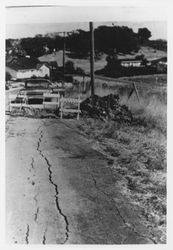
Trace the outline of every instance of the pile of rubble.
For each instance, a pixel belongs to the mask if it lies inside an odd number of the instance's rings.
[[[102,97],[100,97],[96,95],[85,100],[81,103],[81,107],[82,117],[87,117],[94,118],[102,120],[111,120],[121,122],[131,123],[133,118],[132,114],[128,108],[128,107],[124,105],[120,105],[119,100],[119,96],[117,95],[110,94],[110,95]]]

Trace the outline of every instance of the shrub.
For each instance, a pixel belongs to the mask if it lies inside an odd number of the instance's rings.
[[[85,73],[85,72],[82,68],[78,67],[77,67],[75,71],[76,74],[80,75],[84,75]]]
[[[10,73],[8,72],[6,72],[6,75],[5,80],[7,81],[11,80],[12,77]]]
[[[68,60],[65,64],[65,71],[69,74],[73,74],[75,71],[74,62],[69,60],[69,62]]]

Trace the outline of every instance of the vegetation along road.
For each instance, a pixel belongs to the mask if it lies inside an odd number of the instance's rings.
[[[156,243],[152,235],[141,219],[142,214],[140,208],[136,205],[131,203],[126,196],[122,193],[118,183],[118,176],[113,174],[106,157],[99,152],[93,149],[90,143],[81,133],[77,128],[77,121],[67,120],[62,121],[55,119],[35,119],[23,117],[11,117],[7,120],[6,127],[6,182],[7,232],[7,241],[11,243],[19,243],[30,244],[34,243],[47,244],[71,244],[75,243],[96,244],[140,244],[145,243],[152,244]]]

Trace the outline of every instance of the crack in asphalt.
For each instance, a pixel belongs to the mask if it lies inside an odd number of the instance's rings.
[[[39,208],[38,206],[36,212],[34,216],[34,220],[36,223],[38,216],[39,212]]]
[[[44,244],[45,246],[46,242],[46,239],[47,227],[44,232],[43,237],[42,244]]]
[[[37,206],[38,199],[37,201],[38,192],[34,197],[33,199],[35,200]]]
[[[59,192],[58,191],[58,186],[53,182],[52,177],[52,172],[51,167],[52,167],[49,161],[44,155],[40,149],[40,144],[42,140],[43,136],[43,131],[41,131],[40,134],[39,140],[37,145],[37,149],[46,162],[48,166],[49,175],[49,179],[52,184],[55,188],[55,190],[56,196],[55,194],[57,208],[60,214],[63,216],[66,223],[66,238],[64,242],[65,244],[68,239],[69,235],[69,224],[67,218],[63,213],[59,205],[58,196]],[[102,193],[107,197],[114,203],[117,213],[117,214],[121,219],[123,222],[123,223],[129,230],[130,231],[134,233],[139,237],[151,240],[154,244],[157,244],[157,242],[153,239],[146,235],[142,234],[141,234],[136,230],[135,226],[127,221],[123,216],[120,211],[120,210],[115,203],[114,199],[107,193],[103,190],[98,187],[97,182],[93,175],[90,173],[91,176],[93,180],[94,184],[98,191]],[[122,244],[126,241],[128,237],[123,237],[125,238],[121,241],[121,245]],[[44,233],[43,238],[43,242],[45,242],[46,238]]]
[[[65,239],[63,243],[61,244],[65,244],[68,241],[69,237],[69,223],[67,217],[63,212],[60,206],[59,201],[59,195],[58,186],[57,184],[53,182],[52,175],[53,174],[52,171],[52,166],[49,161],[43,153],[41,149],[40,150],[40,146],[43,136],[43,132],[41,129],[40,134],[40,135],[37,145],[37,150],[42,157],[46,162],[47,166],[48,166],[49,178],[50,183],[54,186],[55,192],[55,200],[57,209],[59,213],[63,218],[66,226],[65,227],[66,232],[65,235]]]
[[[27,245],[28,243],[29,245],[29,233],[30,229],[28,224],[27,223],[27,228],[25,240]]]
[[[90,173],[91,176],[93,180],[95,186],[97,190],[104,194],[107,197],[113,202],[117,211],[117,213],[122,220],[124,224],[127,228],[138,236],[142,238],[145,238],[150,240],[155,244],[157,244],[157,242],[153,239],[146,235],[138,233],[134,225],[131,224],[126,221],[126,220],[121,213],[114,200],[111,196],[104,191],[98,187],[97,182],[93,175]],[[123,243],[121,242],[122,245],[126,240],[128,238],[124,238],[126,239],[123,239]]]
[[[38,200],[37,201],[38,192],[33,198],[36,204],[37,209],[36,210],[35,214],[34,215],[34,221],[37,222],[38,215],[39,213]],[[32,160],[31,165],[34,170],[34,158],[32,158]]]
[[[31,168],[34,169],[34,158],[32,156]]]

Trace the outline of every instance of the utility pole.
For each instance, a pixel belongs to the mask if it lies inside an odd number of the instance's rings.
[[[91,83],[91,96],[94,96],[95,91],[94,90],[94,79],[95,81],[94,74],[94,35],[93,26],[93,22],[91,22],[89,23],[90,31],[90,45],[91,43],[90,48],[90,67]]]
[[[65,81],[65,51],[66,47],[65,44],[65,38],[66,32],[63,32],[63,81]]]
[[[63,82],[65,79],[65,58],[66,44],[66,35],[73,33],[74,32],[69,32],[65,31],[63,32],[57,32],[57,33],[62,35],[63,39],[63,52],[62,61],[62,65],[63,71],[62,69],[63,77]]]

